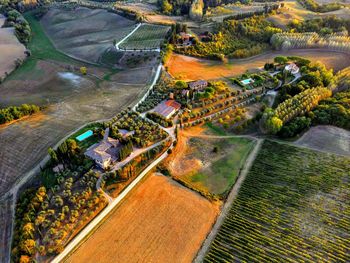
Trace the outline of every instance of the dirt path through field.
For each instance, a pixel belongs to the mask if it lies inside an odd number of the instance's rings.
[[[191,262],[215,220],[218,212],[218,205],[214,204],[163,175],[151,174],[143,183],[138,185],[128,197],[123,201],[118,209],[114,210],[106,220],[65,262],[77,263],[82,262],[124,262]]]
[[[246,59],[232,59],[226,64],[216,61],[196,58],[177,54],[173,54],[166,65],[171,75],[176,78],[186,80],[206,79],[206,80],[223,78],[242,74],[249,70],[257,70],[257,68],[262,67],[267,62],[272,62],[274,57],[279,55],[288,56],[299,56],[304,57],[313,61],[319,61],[325,64],[329,68],[333,68],[335,72],[336,72],[350,65],[350,54],[335,51],[311,49],[305,50],[299,49],[301,50],[281,51],[273,51],[250,58]]]
[[[212,242],[217,234],[227,215],[230,209],[232,204],[236,197],[242,184],[246,177],[262,145],[263,139],[258,139],[256,144],[254,148],[251,153],[250,153],[237,181],[231,191],[225,203],[215,224],[210,233],[207,237],[197,255],[194,261],[195,263],[199,263],[203,262],[203,260]]]

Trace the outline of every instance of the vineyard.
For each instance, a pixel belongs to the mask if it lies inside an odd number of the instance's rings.
[[[350,248],[350,177],[348,172],[350,168],[350,159],[300,148],[266,140],[242,186],[239,193],[206,256],[203,262],[345,262],[349,262]]]
[[[164,40],[170,27],[163,26],[146,24],[142,24],[135,32],[120,45],[120,49],[135,50],[142,50],[155,49],[159,49],[161,44]]]
[[[271,39],[271,43],[275,48],[285,50],[303,48],[324,48],[332,50],[350,52],[350,38],[348,35],[341,33],[335,33],[323,36],[320,35],[314,32],[308,33],[278,33],[273,35]]]
[[[278,105],[275,111],[275,116],[281,120],[285,123],[289,121],[295,117],[301,115],[303,115],[311,110],[318,105],[319,101],[332,96],[332,92],[328,89],[319,87],[319,88],[308,89],[300,93]]]

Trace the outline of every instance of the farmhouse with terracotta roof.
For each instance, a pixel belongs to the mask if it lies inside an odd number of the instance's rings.
[[[157,105],[152,111],[161,115],[165,118],[167,119],[171,117],[181,108],[181,104],[180,104],[174,100],[166,100],[168,101],[164,101]]]

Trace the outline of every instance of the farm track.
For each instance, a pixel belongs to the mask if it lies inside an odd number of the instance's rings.
[[[203,262],[203,260],[211,244],[215,238],[223,223],[230,210],[231,206],[237,195],[241,186],[245,179],[259,151],[264,140],[262,139],[256,139],[257,142],[254,148],[249,155],[239,176],[237,181],[234,185],[229,195],[228,196],[226,201],[211,231],[204,242],[195,259],[194,258],[194,263],[199,263]],[[226,135],[222,137],[227,138]],[[230,136],[233,137],[238,137],[236,136]]]

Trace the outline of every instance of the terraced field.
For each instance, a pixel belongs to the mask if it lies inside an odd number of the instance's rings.
[[[142,24],[132,35],[123,42],[120,46],[121,49],[155,49],[160,48],[161,43],[163,42],[166,35],[170,28],[166,26],[155,25],[147,24]]]
[[[242,186],[237,198],[234,202],[228,215],[220,229],[203,262],[345,262],[349,262],[350,244],[350,201],[349,197],[350,191],[350,159],[291,146],[270,141],[265,141],[252,168]]]

